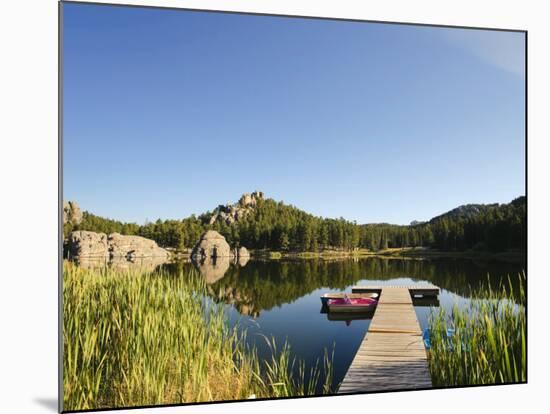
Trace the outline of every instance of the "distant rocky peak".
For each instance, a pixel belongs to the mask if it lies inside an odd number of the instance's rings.
[[[83,216],[82,212],[80,208],[76,202],[72,201],[65,201],[63,204],[63,224],[70,223],[76,226],[82,222]]]
[[[263,199],[264,197],[263,192],[257,191],[256,191],[252,193],[244,193],[241,197],[238,202],[239,206],[243,207],[247,207],[250,206],[254,207],[256,206],[258,201]]]
[[[257,205],[259,201],[264,199],[264,194],[260,191],[255,191],[251,193],[244,193],[240,198],[238,202],[234,204],[219,205],[214,211],[209,221],[210,225],[218,221],[223,222],[230,225],[241,220],[249,214]]]

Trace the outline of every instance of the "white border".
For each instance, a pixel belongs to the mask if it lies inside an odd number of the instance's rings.
[[[57,398],[57,58],[57,0],[12,0],[1,4],[0,36],[2,47],[1,81],[2,149],[0,153],[0,174],[2,185],[0,250],[3,254],[0,312],[2,324],[0,338],[1,412],[54,412]],[[416,413],[443,411],[447,413],[480,412],[517,412],[544,405],[548,372],[548,339],[546,297],[550,276],[543,262],[548,230],[547,157],[548,153],[547,96],[550,71],[547,48],[549,31],[542,4],[506,0],[390,1],[368,3],[364,1],[246,0],[223,1],[129,0],[112,2],[269,13],[437,24],[525,29],[529,31],[529,298],[529,384],[525,385],[276,401],[223,404],[140,410],[134,412],[245,413],[318,410],[322,412],[353,409]]]

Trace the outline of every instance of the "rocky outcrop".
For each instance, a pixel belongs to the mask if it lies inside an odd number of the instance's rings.
[[[218,232],[213,230],[209,230],[202,234],[199,240],[195,245],[192,250],[191,256],[193,260],[198,261],[209,259],[217,259],[226,257],[228,258],[243,259],[251,257],[249,251],[243,246],[239,248],[231,249],[224,237]]]
[[[71,258],[82,257],[109,258],[108,236],[104,233],[99,233],[88,231],[72,231],[68,238],[67,243],[68,256]]]
[[[264,197],[263,192],[255,191],[256,192],[243,194],[237,203],[233,204],[219,205],[214,211],[209,221],[210,225],[218,221],[224,221],[225,223],[230,225],[243,219],[250,214],[257,205]]]
[[[63,203],[63,224],[69,223],[75,225],[82,223],[83,215],[81,210],[77,203],[73,201],[68,201]]]
[[[130,259],[134,258],[151,257],[162,257],[166,258],[170,255],[168,251],[159,247],[155,241],[139,236],[122,235],[118,233],[113,233],[108,236],[108,241],[110,257],[125,257]]]
[[[69,236],[66,245],[67,250],[70,258],[105,258],[109,259],[118,258],[124,258],[128,260],[133,260],[137,258],[143,258],[152,257],[164,259],[168,259],[170,254],[167,250],[159,247],[155,241],[138,236],[129,236],[113,233],[108,236],[104,233],[97,233],[89,231],[73,231]]]
[[[201,235],[200,239],[193,248],[191,256],[194,260],[201,261],[208,259],[217,259],[222,257],[231,258],[235,256],[229,245],[223,236],[217,232],[212,230],[209,230]]]
[[[211,284],[222,278],[232,262],[241,266],[245,266],[249,259],[250,255],[245,246],[238,249],[231,249],[224,237],[220,233],[210,230],[202,234],[192,251],[191,257],[194,264],[205,279],[207,284]]]
[[[263,200],[264,196],[263,192],[257,191],[254,192],[250,194],[248,193],[244,193],[239,200],[238,205],[241,207],[255,207],[257,204],[259,200]]]

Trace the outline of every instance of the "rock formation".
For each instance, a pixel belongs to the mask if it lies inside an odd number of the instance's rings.
[[[194,261],[202,261],[208,259],[218,259],[223,257],[232,258],[249,258],[251,253],[243,246],[239,248],[231,249],[224,237],[216,231],[212,230],[209,230],[202,234],[199,240],[195,245],[192,250],[191,256]]]
[[[209,221],[210,225],[218,221],[224,221],[229,225],[241,220],[251,213],[258,203],[258,202],[264,198],[263,192],[255,191],[256,192],[243,194],[237,203],[233,204],[219,205],[214,211]]]
[[[254,192],[250,194],[248,193],[244,193],[239,200],[238,204],[242,207],[250,207],[250,206],[254,207],[256,206],[258,201],[263,199],[264,197],[263,192],[257,191]]]
[[[99,233],[88,231],[72,231],[68,238],[67,243],[68,254],[70,258],[81,257],[109,258],[108,236],[104,233]]]
[[[210,230],[201,235],[200,239],[195,245],[191,254],[192,261],[208,284],[213,283],[222,278],[232,262],[241,266],[245,266],[249,259],[250,254],[244,246],[237,249],[231,249],[224,237],[220,233]]]
[[[169,251],[159,247],[155,241],[139,236],[122,235],[118,233],[113,233],[108,236],[109,252],[111,257],[141,258],[142,257],[169,257]]]
[[[97,233],[89,231],[73,231],[69,236],[66,246],[70,258],[104,258],[108,259],[119,258],[125,258],[128,260],[133,260],[137,258],[152,257],[168,259],[170,253],[166,250],[159,247],[155,241],[138,236],[127,236],[116,233],[113,233],[108,236],[104,233]]]
[[[83,215],[81,210],[77,203],[73,201],[68,201],[63,203],[63,224],[70,223],[74,225],[77,225],[81,223],[83,218]]]
[[[234,254],[223,236],[217,232],[212,230],[209,230],[201,235],[200,239],[195,245],[192,251],[191,257],[195,260],[202,261],[208,259],[216,259],[222,257],[233,258]]]

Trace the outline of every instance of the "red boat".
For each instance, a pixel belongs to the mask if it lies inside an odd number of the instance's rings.
[[[364,312],[369,310],[373,308],[377,304],[377,300],[372,298],[351,298],[346,295],[345,294],[343,298],[329,299],[327,303],[330,312]]]
[[[377,299],[379,295],[376,293],[352,293],[338,292],[333,293],[326,293],[321,296],[321,301],[323,306],[326,306],[328,304],[328,300],[333,299],[342,299],[346,296],[351,299],[360,298],[370,298]]]

